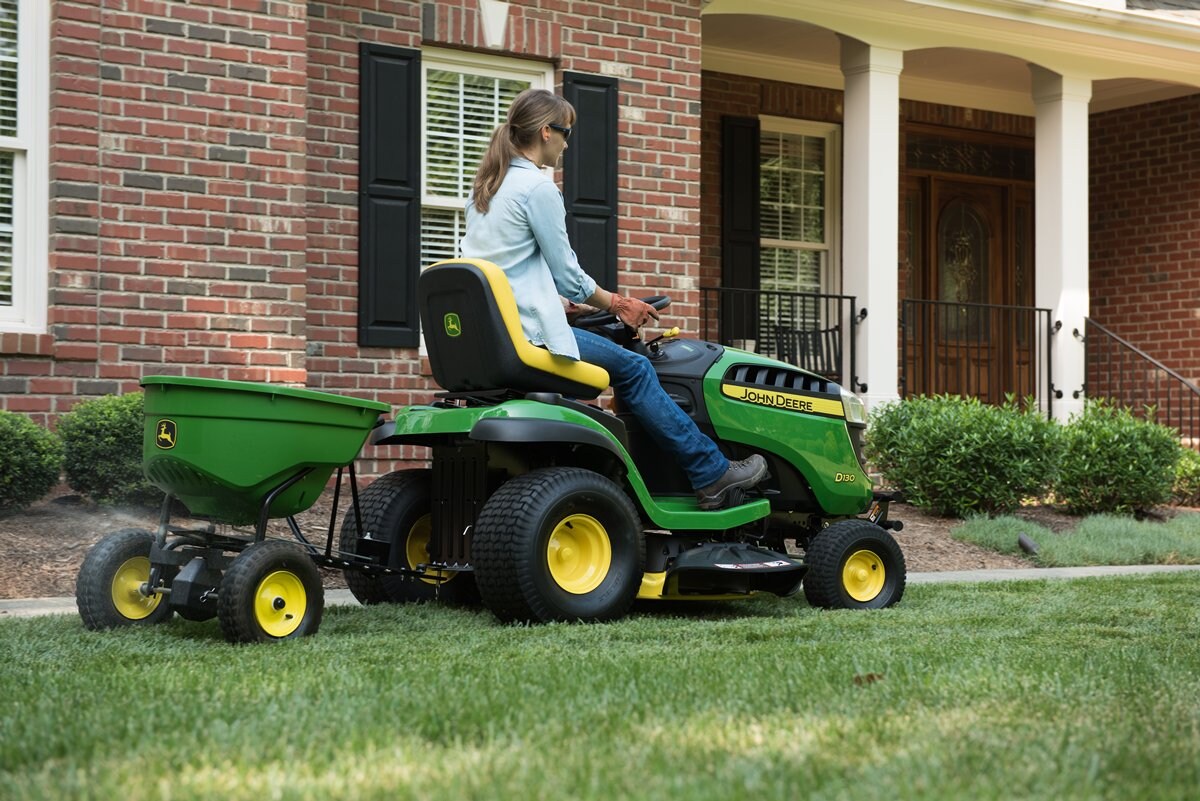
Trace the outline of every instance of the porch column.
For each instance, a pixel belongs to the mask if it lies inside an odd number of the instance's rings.
[[[867,386],[862,396],[868,408],[898,398],[898,240],[899,146],[899,76],[903,66],[903,51],[872,46],[841,35],[841,67],[844,77],[843,278],[843,292],[857,297],[858,308],[867,310],[869,316],[857,327],[857,381]]]
[[[1061,320],[1062,328],[1051,337],[1052,389],[1062,392],[1062,398],[1053,400],[1054,416],[1063,421],[1082,408],[1083,400],[1072,396],[1085,385],[1084,345],[1071,334],[1075,330],[1084,331],[1084,319],[1089,313],[1089,276],[1088,109],[1091,93],[1091,79],[1065,76],[1031,64],[1036,111],[1035,134],[1035,220],[1036,306],[1052,309],[1052,322]]]

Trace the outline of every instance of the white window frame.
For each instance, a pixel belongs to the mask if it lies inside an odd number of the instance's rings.
[[[467,72],[503,79],[529,81],[531,88],[554,89],[554,68],[550,64],[519,59],[425,47],[422,51],[421,117],[422,131],[421,156],[421,198],[422,208],[436,208],[463,213],[468,197],[454,197],[432,194],[427,187],[428,165],[428,145],[426,133],[429,129],[427,116],[428,76],[431,70],[445,70]]]
[[[42,334],[47,332],[49,197],[48,151],[49,147],[49,3],[44,0],[18,0],[18,57],[17,136],[0,136],[0,151],[13,153],[13,293],[11,306],[0,306],[0,332]]]
[[[841,226],[841,126],[835,123],[827,123],[761,115],[759,119],[761,132],[801,135],[825,140],[825,219],[823,243],[800,243],[790,240],[760,239],[760,246],[765,247],[821,251],[826,253],[825,267],[820,278],[820,292],[830,294],[839,294],[841,283],[840,238]]]

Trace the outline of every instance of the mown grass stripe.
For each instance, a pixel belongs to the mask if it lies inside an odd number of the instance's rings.
[[[605,625],[498,626],[486,613],[430,606],[331,607],[318,636],[277,646],[228,646],[213,621],[90,634],[70,616],[0,623],[0,798],[257,799],[800,798],[1192,798],[1200,781],[1200,610],[1195,602],[1200,576],[1184,575],[911,587],[900,607],[878,612],[818,612],[797,599],[765,598],[683,612],[638,610],[627,620]]]

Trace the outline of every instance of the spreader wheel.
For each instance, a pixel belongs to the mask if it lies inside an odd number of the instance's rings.
[[[485,605],[502,621],[607,620],[618,618],[627,612],[640,586],[644,565],[644,545],[639,517],[628,497],[614,482],[590,470],[563,467],[536,470],[506,482],[486,503],[476,525],[472,547],[478,585]]]
[[[889,607],[900,601],[905,588],[906,568],[904,558],[899,546],[889,532],[867,520],[854,519],[836,522],[820,532],[809,545],[806,554],[808,570],[803,582],[806,599],[812,606],[835,609],[865,609]]]
[[[429,547],[432,535],[431,518],[431,470],[419,469],[392,472],[376,480],[359,495],[363,533],[389,544],[391,549],[390,566],[414,569],[430,561]],[[421,577],[396,575],[372,576],[351,568],[344,571],[346,582],[355,598],[365,605],[385,602],[404,603],[436,600],[453,604],[478,603],[479,597],[472,573],[430,569]],[[338,546],[342,552],[357,553],[358,528],[352,508],[344,518]]]
[[[235,558],[223,576],[218,595],[218,619],[225,637],[230,643],[265,642],[316,634],[322,617],[324,601],[322,581],[316,565],[300,548],[288,542],[268,540],[250,546]]]
[[[139,529],[123,529],[106,536],[90,549],[78,574],[76,590],[77,606],[86,629],[97,630],[129,625],[140,625],[160,623],[170,619],[172,610],[164,595],[146,592],[151,572],[150,554],[154,536],[151,532]]]

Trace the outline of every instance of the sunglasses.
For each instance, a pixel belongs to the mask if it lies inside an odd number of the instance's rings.
[[[548,127],[559,132],[563,135],[565,141],[570,139],[572,132],[572,128],[555,124],[548,124]]]

